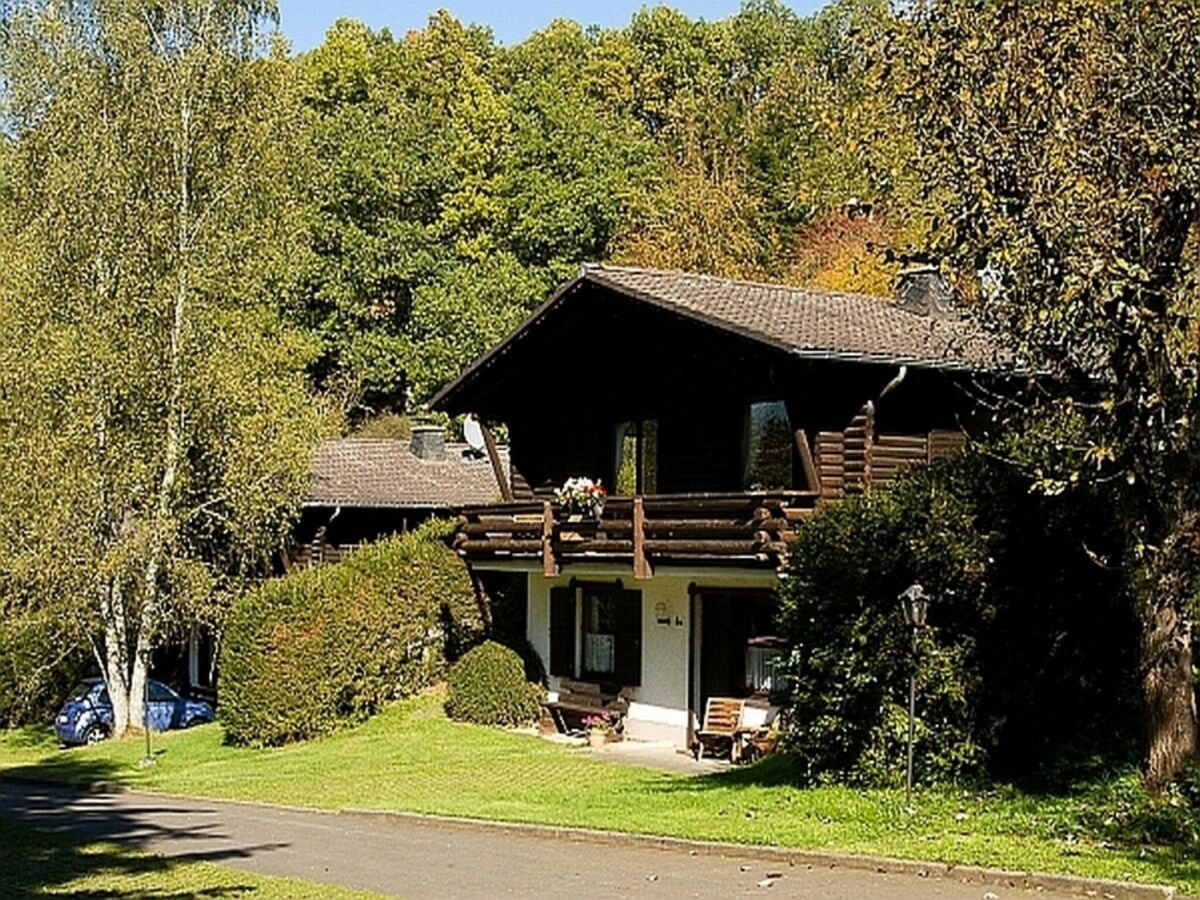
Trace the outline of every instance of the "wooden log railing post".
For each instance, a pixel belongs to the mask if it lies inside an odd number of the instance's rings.
[[[812,449],[804,429],[797,429],[794,433],[794,439],[799,453],[807,487],[809,491],[819,492],[821,488],[820,479],[814,459]]]
[[[635,580],[642,580],[651,578],[653,574],[645,549],[645,515],[643,498],[638,496],[633,499],[632,512],[632,547],[634,576]]]
[[[558,575],[560,571],[555,555],[553,543],[554,527],[554,516],[552,504],[548,501],[543,501],[543,510],[542,543],[543,573],[546,577],[552,577]]]
[[[511,502],[515,499],[509,474],[505,472],[494,437],[490,429],[483,421],[479,420],[481,432],[484,440],[486,452],[493,470],[503,502]]]

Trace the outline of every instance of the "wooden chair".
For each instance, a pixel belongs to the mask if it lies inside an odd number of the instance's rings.
[[[740,699],[715,697],[710,697],[707,701],[702,727],[695,734],[695,756],[697,760],[702,759],[706,749],[713,755],[717,755],[718,750],[727,747],[732,761],[736,762],[739,746],[738,735],[741,728],[741,721],[744,701]]]
[[[780,739],[782,723],[780,718],[781,712],[778,707],[763,703],[748,701],[743,708],[742,718],[735,745],[740,761],[746,763],[753,762],[774,751],[778,745]]]

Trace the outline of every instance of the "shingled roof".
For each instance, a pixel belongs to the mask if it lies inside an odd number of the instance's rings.
[[[446,443],[444,458],[423,460],[411,450],[409,442],[395,439],[348,438],[324,442],[315,452],[311,468],[312,478],[305,505],[322,506],[451,509],[466,505],[491,503],[501,494],[490,461],[472,453],[466,444]],[[501,448],[501,458],[507,471],[507,449]]]
[[[711,276],[628,267],[589,265],[574,279],[561,287],[509,338],[473,364],[430,402],[435,408],[554,309],[570,300],[580,286],[589,283],[611,289],[621,295],[801,357],[949,370],[990,371],[1012,368],[1012,358],[966,317],[936,317],[905,308],[890,298],[717,278]]]

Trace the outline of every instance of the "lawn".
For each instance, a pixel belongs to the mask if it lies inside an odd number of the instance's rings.
[[[79,895],[98,897],[155,898],[168,897],[208,897],[293,898],[297,900],[325,898],[364,898],[378,896],[324,885],[315,885],[291,879],[250,874],[207,863],[170,860],[103,842],[84,843],[56,834],[45,833],[0,821],[0,845],[6,850],[0,857],[0,891],[6,896]]]
[[[701,839],[782,845],[1171,884],[1193,893],[1200,885],[1200,856],[1189,846],[1109,842],[1078,827],[1096,796],[1094,788],[1059,796],[1031,795],[1007,787],[980,791],[942,789],[920,793],[916,813],[903,810],[903,793],[840,787],[798,788],[789,783],[790,770],[784,757],[710,777],[686,777],[604,762],[583,751],[566,748],[529,736],[449,722],[442,713],[440,696],[430,695],[395,705],[362,726],[318,741],[273,749],[239,749],[223,745],[219,724],[155,737],[156,766],[139,768],[144,746],[137,740],[110,742],[92,748],[58,751],[46,733],[26,730],[0,735],[0,772],[65,781],[108,780],[143,789],[216,798],[244,799],[328,809],[349,808],[401,810],[500,820],[598,828]]]

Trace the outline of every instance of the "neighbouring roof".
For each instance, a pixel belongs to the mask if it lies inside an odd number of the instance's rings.
[[[500,492],[492,466],[487,456],[474,456],[466,444],[446,443],[444,458],[422,459],[412,452],[408,440],[348,438],[324,442],[315,452],[312,463],[312,479],[305,505],[321,506],[452,509],[465,505],[490,503],[499,498]],[[501,460],[508,475],[508,448],[500,448]]]
[[[731,280],[702,275],[627,267],[589,265],[574,279],[561,287],[510,337],[474,363],[430,402],[437,408],[464,383],[486,368],[550,312],[570,300],[581,285],[591,283],[666,311],[753,340],[798,357],[964,371],[990,371],[1012,369],[1012,358],[968,318],[938,318],[903,308],[890,298],[781,285]]]

